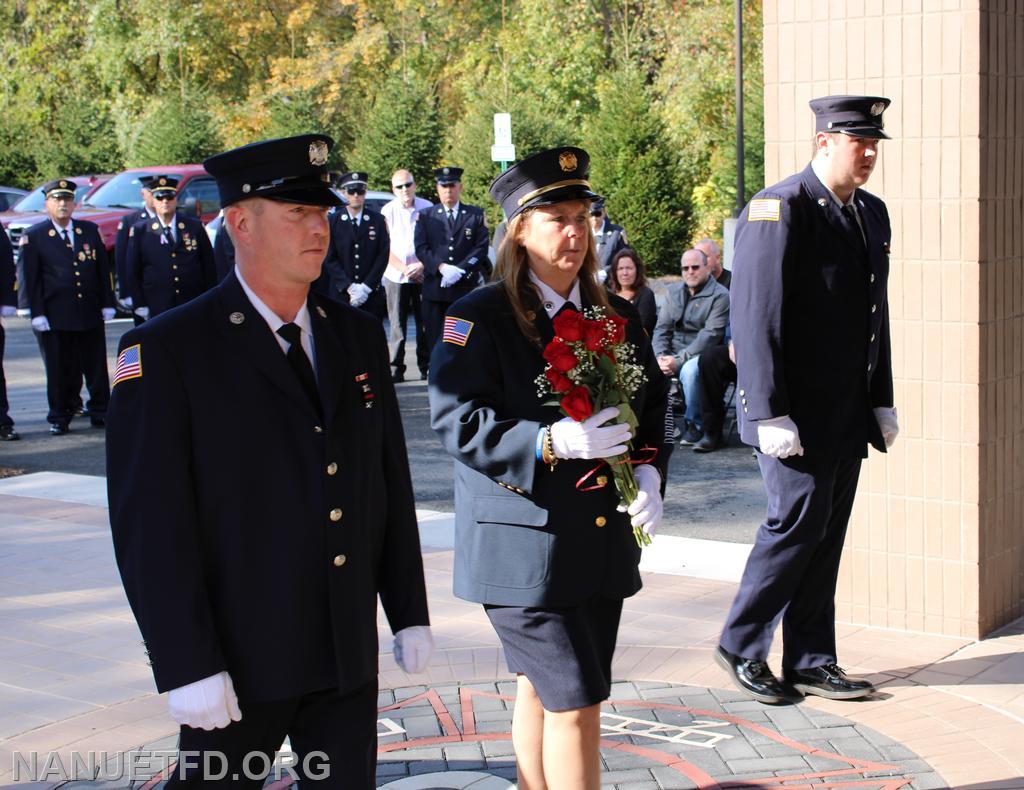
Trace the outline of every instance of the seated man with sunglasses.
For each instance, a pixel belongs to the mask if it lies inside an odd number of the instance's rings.
[[[362,172],[348,172],[340,177],[341,189],[348,204],[337,209],[330,218],[331,240],[320,278],[313,285],[313,289],[341,303],[347,303],[367,311],[383,321],[386,314],[386,300],[381,280],[388,263],[390,240],[387,225],[382,215],[364,208],[369,174]]]

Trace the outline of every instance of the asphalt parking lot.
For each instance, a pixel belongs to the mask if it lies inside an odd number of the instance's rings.
[[[764,508],[764,496],[758,469],[749,449],[740,444],[734,432],[725,448],[704,456],[685,448],[676,448],[671,463],[662,534],[750,544]],[[74,421],[69,435],[50,437],[46,420],[45,375],[36,340],[26,318],[5,318],[6,344],[4,363],[12,414],[22,441],[0,443],[0,467],[28,472],[53,471],[99,476],[105,476],[104,431],[90,427],[86,417]],[[418,508],[453,512],[452,465],[430,427],[426,382],[416,380],[397,385]],[[107,323],[108,367],[113,370],[118,340],[131,326],[130,319]],[[410,345],[410,370],[416,371]]]

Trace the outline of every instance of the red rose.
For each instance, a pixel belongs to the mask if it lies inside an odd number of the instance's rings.
[[[564,373],[576,366],[578,360],[571,348],[557,337],[548,344],[543,353],[544,358],[557,372]]]
[[[560,405],[564,412],[571,418],[577,421],[584,421],[592,415],[593,409],[589,394],[586,388],[582,386],[574,386],[561,400]]]
[[[566,309],[559,313],[553,320],[553,325],[556,336],[568,342],[573,342],[581,340],[583,335],[582,331],[582,327],[584,320],[582,316],[578,311]]]
[[[551,387],[553,392],[560,393],[568,392],[572,388],[573,384],[571,380],[567,377],[553,368],[548,368],[544,374]]]
[[[625,328],[628,321],[620,316],[615,315],[613,316],[608,316],[607,320],[614,326],[614,331],[611,342],[613,344],[617,344],[622,343],[625,339]]]
[[[604,346],[606,339],[605,324],[603,320],[594,321],[586,320],[583,326],[583,339],[588,350],[593,351],[598,351]]]

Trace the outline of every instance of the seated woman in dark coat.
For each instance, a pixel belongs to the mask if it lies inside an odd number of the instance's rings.
[[[608,286],[611,291],[634,305],[639,313],[641,324],[649,336],[653,334],[657,319],[657,310],[654,292],[648,286],[643,262],[637,252],[632,247],[624,247],[613,258],[609,266]]]

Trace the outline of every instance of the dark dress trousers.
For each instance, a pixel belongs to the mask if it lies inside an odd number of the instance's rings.
[[[15,268],[12,246],[6,232],[0,228],[0,306],[16,306],[17,302]],[[14,425],[13,421],[9,415],[9,404],[6,389],[6,382],[2,364],[5,345],[5,332],[2,320],[0,320],[0,427]]]
[[[421,212],[415,228],[414,239],[417,258],[424,264],[424,275],[421,298],[421,307],[428,346],[432,350],[440,340],[445,313],[449,305],[471,291],[482,283],[489,266],[487,255],[489,236],[483,209],[460,202],[458,214],[453,222],[449,222],[444,205],[438,204]],[[442,288],[439,266],[443,264],[455,265],[466,273],[451,287]]]
[[[352,218],[345,207],[341,207],[330,216],[331,240],[321,277],[313,288],[334,300],[347,304],[351,301],[347,290],[353,283],[362,283],[372,289],[371,296],[359,307],[382,320],[387,313],[385,293],[381,280],[387,266],[390,247],[390,237],[384,217],[377,212],[364,209],[361,213],[358,222]]]
[[[29,307],[32,317],[47,316],[51,331],[39,333],[47,376],[48,422],[66,426],[73,415],[72,393],[76,391],[83,372],[89,393],[88,411],[93,420],[104,420],[109,398],[109,384],[102,308],[115,306],[112,281],[106,249],[96,224],[82,220],[73,220],[73,250],[59,237],[52,222],[48,219],[27,229],[21,238],[21,258]]]
[[[136,223],[143,219],[148,219],[154,217],[144,208],[133,211],[122,218],[118,223],[114,251],[117,293],[122,300],[131,296],[129,289],[128,254],[128,250],[131,230]]]
[[[722,646],[745,658],[765,659],[776,624],[783,618],[783,668],[808,669],[835,661],[834,593],[842,547],[860,467],[868,444],[883,452],[886,448],[872,408],[893,405],[887,293],[891,228],[884,202],[859,188],[852,197],[864,232],[847,217],[810,168],[760,192],[743,211],[738,223],[731,290],[733,338],[737,357],[737,413],[743,441],[756,447],[758,421],[788,414],[796,424],[805,455],[780,460],[758,454],[770,504],[722,635]]]
[[[607,484],[594,490],[580,491],[575,483],[597,465],[597,461],[560,460],[553,470],[535,458],[538,429],[563,418],[556,406],[545,406],[534,380],[546,367],[540,348],[524,338],[516,323],[506,294],[501,284],[488,284],[450,307],[448,316],[472,324],[465,346],[442,340],[431,357],[429,389],[433,426],[455,463],[455,537],[454,594],[463,599],[488,604],[523,606],[572,606],[597,596],[621,599],[633,595],[641,586],[637,565],[640,555],[626,514],[617,512],[618,498],[607,466],[599,473]],[[647,377],[632,404],[640,423],[633,447],[657,450],[653,463],[665,477],[671,446],[664,444],[668,386],[631,304],[612,295],[614,309],[630,320],[627,332]],[[553,337],[553,326],[537,299],[535,324],[545,345]]]
[[[228,670],[238,694],[243,720],[209,736],[183,727],[182,741],[221,751],[227,737],[232,749],[255,748],[258,738],[249,728],[264,715],[272,718],[271,750],[293,726],[303,729],[303,745],[331,752],[348,715],[359,709],[360,755],[374,731],[377,664],[377,595],[393,631],[428,623],[421,554],[402,426],[379,323],[366,314],[311,293],[309,297],[320,407],[309,397],[274,336],[232,273],[212,291],[125,334],[119,347],[138,352],[142,373],[114,384],[107,438],[108,495],[115,553],[127,596],[144,638],[158,690],[164,692]],[[292,718],[325,694],[334,699],[315,725]],[[335,779],[347,777],[348,767],[333,765]],[[287,644],[274,642],[279,628]]]
[[[176,214],[174,218],[174,238],[169,240],[159,219],[145,218],[131,227],[129,248],[127,253],[130,288],[134,308],[149,307],[149,318],[190,301],[216,284],[216,270],[212,247],[204,227],[198,219]]]

